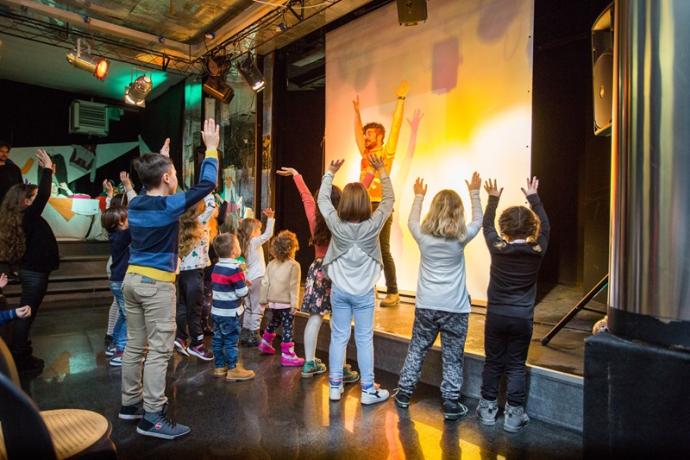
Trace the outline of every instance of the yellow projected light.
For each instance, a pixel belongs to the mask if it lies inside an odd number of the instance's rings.
[[[395,91],[402,79],[409,81],[411,89],[405,101],[404,117],[391,172],[396,198],[391,235],[391,247],[397,268],[398,287],[404,291],[416,291],[419,251],[407,228],[407,220],[413,199],[412,186],[416,177],[423,177],[429,185],[422,217],[426,214],[434,194],[445,188],[455,189],[464,201],[466,222],[471,220],[471,206],[465,182],[476,169],[484,179],[495,178],[504,189],[499,209],[526,202],[520,190],[530,172],[532,56],[533,1],[491,2],[468,0],[461,2],[437,2],[426,23],[413,28],[402,28],[389,18],[395,16],[395,4],[390,4],[329,33],[326,38],[326,162],[336,158],[345,158],[346,162],[334,181],[339,185],[359,179],[360,157],[354,134],[353,99],[359,94],[362,122],[381,122],[389,135],[396,98]],[[481,232],[466,248],[467,285],[473,299],[486,299],[490,260]],[[509,10],[498,13],[494,10],[501,5]],[[486,205],[486,195],[482,191],[482,203]]]

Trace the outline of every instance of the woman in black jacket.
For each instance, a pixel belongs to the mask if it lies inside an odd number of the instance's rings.
[[[31,317],[16,321],[13,328],[12,353],[20,371],[41,371],[44,364],[42,360],[34,357],[29,332],[47,288],[49,273],[59,267],[59,257],[57,241],[49,225],[41,216],[50,196],[53,172],[51,159],[44,150],[40,149],[36,153],[41,169],[38,187],[31,184],[16,184],[8,191],[0,206],[0,260],[19,265],[22,290],[20,305],[29,305],[31,309]]]

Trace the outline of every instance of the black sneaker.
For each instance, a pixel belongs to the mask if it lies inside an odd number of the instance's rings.
[[[248,331],[248,333],[246,341],[246,346],[250,347],[254,347],[258,346],[261,341],[261,337],[258,330],[256,331]]]
[[[144,414],[143,408],[141,404],[136,405],[126,406],[122,405],[118,415],[118,419],[127,420],[139,420],[143,418]]]
[[[406,409],[410,406],[411,400],[411,395],[400,390],[397,390],[397,392],[394,399],[396,404],[399,408]]]
[[[443,412],[445,420],[456,420],[464,416],[468,413],[468,408],[457,400],[444,399],[443,404]]]
[[[191,429],[187,426],[173,422],[166,416],[164,411],[156,413],[146,413],[137,426],[137,433],[145,436],[149,436],[168,440],[172,440],[190,433]]]

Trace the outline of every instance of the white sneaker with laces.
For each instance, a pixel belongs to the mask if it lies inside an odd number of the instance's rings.
[[[329,397],[330,401],[338,401],[342,398],[341,397],[344,392],[344,388],[342,384],[339,386],[330,386]]]
[[[373,386],[367,390],[362,390],[361,395],[361,404],[366,405],[370,405],[375,404],[386,401],[389,397],[389,392],[385,389],[377,388],[377,386]]]

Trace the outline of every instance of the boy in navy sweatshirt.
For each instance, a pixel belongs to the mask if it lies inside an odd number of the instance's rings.
[[[178,220],[185,211],[209,194],[216,186],[218,166],[217,149],[219,142],[219,128],[212,119],[205,120],[202,136],[206,149],[206,157],[202,164],[199,183],[183,193],[176,193],[178,182],[174,166],[166,152],[145,154],[135,161],[135,167],[146,193],[136,197],[129,203],[128,216],[131,239],[129,264],[123,285],[128,333],[128,341],[122,360],[122,407],[118,417],[127,420],[141,419],[136,430],[139,434],[165,439],[174,439],[187,434],[191,431],[189,427],[171,422],[164,411],[167,401],[165,394],[166,371],[173,350],[176,331],[175,311],[176,301],[175,279],[178,268]],[[140,405],[143,399],[143,415]]]
[[[213,269],[211,279],[213,296],[211,313],[214,326],[213,341],[213,350],[215,358],[215,366],[214,375],[218,377],[225,377],[229,382],[248,380],[254,378],[255,374],[252,370],[246,370],[237,364],[239,335],[241,329],[240,317],[244,310],[242,299],[249,293],[242,267],[242,261],[237,259],[242,254],[237,236],[231,233],[222,233],[216,237],[213,243],[213,247],[219,259]]]
[[[487,295],[487,312],[485,324],[485,363],[482,376],[481,399],[477,408],[477,414],[482,424],[494,426],[498,411],[497,396],[500,379],[505,372],[507,379],[507,389],[504,424],[504,430],[516,433],[530,421],[524,407],[527,392],[525,364],[531,339],[538,273],[549,241],[550,229],[549,221],[538,195],[538,178],[527,179],[527,188],[522,190],[530,204],[532,209],[521,206],[508,207],[499,218],[500,237],[494,225],[497,206],[503,189],[499,190],[495,180],[486,182],[485,189],[490,197],[484,214],[483,231],[491,256],[490,280]]]

